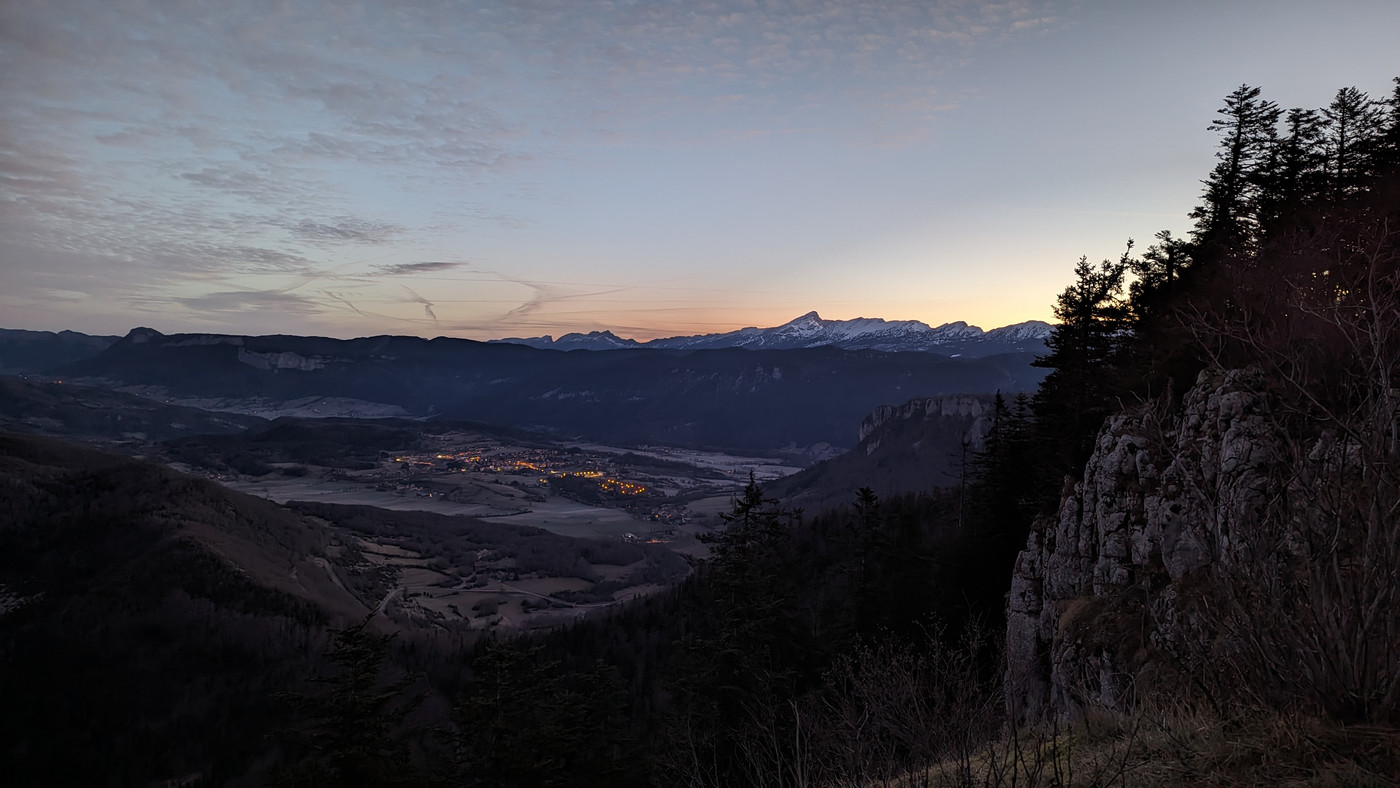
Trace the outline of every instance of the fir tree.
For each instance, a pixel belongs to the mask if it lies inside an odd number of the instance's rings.
[[[1104,261],[1096,267],[1082,257],[1075,268],[1075,282],[1060,295],[1054,310],[1058,322],[1046,342],[1050,353],[1037,359],[1034,365],[1051,369],[1032,402],[1037,425],[1049,461],[1047,482],[1058,491],[1058,479],[1066,475],[1077,475],[1089,455],[1095,435],[1105,416],[1112,410],[1120,376],[1115,365],[1128,329],[1128,311],[1121,296],[1130,259],[1131,242],[1119,261]]]
[[[1317,110],[1289,109],[1284,120],[1284,132],[1275,145],[1269,167],[1262,180],[1263,186],[1260,199],[1259,218],[1262,232],[1267,236],[1281,231],[1285,224],[1297,221],[1302,211],[1322,196],[1326,180],[1327,154],[1323,144],[1323,119]]]
[[[1242,85],[1225,98],[1225,106],[1217,111],[1220,116],[1207,129],[1222,134],[1221,147],[1216,155],[1218,162],[1205,183],[1204,203],[1192,212],[1191,217],[1197,220],[1196,241],[1203,245],[1218,245],[1252,241],[1255,231],[1257,202],[1262,170],[1274,143],[1280,110],[1274,102],[1262,100],[1260,88]]]
[[[328,675],[316,675],[310,680],[325,689],[287,695],[305,722],[287,733],[284,739],[298,747],[300,758],[287,759],[274,777],[279,785],[299,786],[320,785],[362,786],[429,785],[429,776],[413,766],[403,720],[423,698],[406,694],[415,679],[410,675],[386,684],[382,673],[392,635],[379,635],[369,631],[370,616],[358,623],[332,632],[332,647],[326,656],[337,669]]]
[[[1380,140],[1383,118],[1381,108],[1365,93],[1354,87],[1340,89],[1331,104],[1322,110],[1327,174],[1334,199],[1338,200],[1362,188],[1374,172],[1377,149]]]
[[[510,642],[489,641],[471,658],[472,679],[453,716],[458,728],[458,766],[471,786],[614,786],[624,784],[623,754],[631,742],[624,710],[625,691],[611,669],[600,663],[573,675],[565,675],[558,662],[543,658],[540,647]]]

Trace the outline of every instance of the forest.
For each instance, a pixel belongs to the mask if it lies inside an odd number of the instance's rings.
[[[933,478],[926,492],[881,501],[868,488],[830,512],[794,511],[751,480],[683,582],[550,633],[515,639],[384,632],[365,621],[338,622],[227,572],[192,577],[208,558],[182,558],[159,532],[141,526],[139,545],[104,541],[70,560],[100,587],[125,589],[100,602],[116,625],[70,600],[40,600],[0,617],[0,655],[34,674],[6,671],[4,757],[14,784],[42,784],[55,774],[115,785],[190,775],[190,784],[556,786],[746,786],[1181,784],[1390,784],[1400,767],[1400,357],[1400,77],[1382,99],[1344,87],[1326,107],[1282,109],[1252,85],[1231,91],[1208,128],[1219,140],[1187,238],[1164,231],[1097,264],[1080,258],[1057,302],[1043,385],[1032,395],[997,397],[992,428],[959,488]],[[1189,575],[1203,605],[1222,612],[1201,626],[1212,651],[1167,655],[1143,667],[1133,698],[1099,709],[1051,699],[1033,716],[1007,702],[1006,601],[1029,540],[1042,539],[1120,413],[1146,413],[1176,425],[1200,380],[1243,369],[1278,447],[1260,484],[1277,491],[1234,537],[1252,545],[1243,558]],[[22,492],[60,514],[65,530],[29,514],[4,520],[0,555],[49,555],[103,521],[62,503],[58,477],[4,489],[12,513]],[[157,698],[187,698],[171,682],[204,683],[224,706],[200,708],[177,737]],[[110,648],[129,684],[104,690],[102,660],[57,655]],[[142,560],[141,574],[113,579],[98,565],[116,553]],[[136,645],[153,626],[170,639],[145,665]],[[1144,571],[1144,592],[1184,594],[1187,586]],[[1223,489],[1224,465],[1196,479],[1195,490]],[[1170,674],[1180,691],[1152,694],[1149,677]],[[222,641],[247,636],[236,659],[200,634]],[[346,519],[355,513],[303,506],[299,514]],[[92,743],[120,741],[91,758],[69,759]],[[90,486],[114,485],[95,469],[79,475]],[[180,578],[168,593],[155,585],[162,572]],[[1117,604],[1085,595],[1084,606]]]

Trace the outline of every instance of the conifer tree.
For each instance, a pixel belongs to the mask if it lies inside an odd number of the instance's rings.
[[[1327,173],[1334,199],[1340,199],[1362,188],[1370,175],[1374,173],[1376,156],[1383,120],[1381,109],[1366,93],[1354,87],[1347,87],[1339,90],[1331,104],[1322,110]]]
[[[1010,406],[999,391],[994,399],[992,423],[984,443],[984,450],[973,458],[971,498],[971,536],[1017,551],[1024,544],[1025,532],[1039,507],[1030,483],[1036,476],[1035,447],[1029,397],[1022,392]]]
[[[1129,288],[1129,301],[1135,324],[1152,317],[1169,297],[1175,285],[1192,262],[1189,247],[1185,240],[1174,237],[1170,230],[1161,230],[1154,236],[1158,242],[1148,249],[1141,258],[1126,258],[1127,268],[1136,276]]]
[[[888,545],[884,534],[879,500],[871,487],[862,487],[857,490],[855,509],[855,541],[853,548],[855,567],[855,594],[856,626],[867,632],[877,617],[872,614],[881,602],[878,572],[879,560]]]
[[[310,679],[324,690],[288,695],[305,721],[301,726],[286,732],[285,740],[300,746],[300,757],[286,760],[274,777],[278,785],[299,786],[322,785],[361,786],[429,785],[429,776],[412,766],[408,741],[402,730],[405,718],[422,698],[406,694],[415,677],[409,675],[386,685],[383,680],[383,665],[393,635],[379,635],[369,631],[370,617],[358,623],[332,632],[333,644],[327,656],[336,670]]]
[[[1032,402],[1038,430],[1049,460],[1047,483],[1053,487],[1052,496],[1058,491],[1058,479],[1066,475],[1078,475],[1089,455],[1096,432],[1113,405],[1111,400],[1117,391],[1119,376],[1116,363],[1129,326],[1127,307],[1121,296],[1130,261],[1131,241],[1120,260],[1091,265],[1082,256],[1075,268],[1075,282],[1060,295],[1054,310],[1058,322],[1046,342],[1050,352],[1036,360],[1034,365],[1051,369]]]
[[[1284,132],[1275,145],[1266,171],[1263,176],[1259,212],[1261,231],[1265,236],[1280,231],[1285,223],[1295,222],[1306,207],[1316,202],[1323,194],[1326,177],[1327,154],[1323,144],[1323,119],[1317,110],[1294,108],[1285,113]]]
[[[701,565],[700,581],[706,609],[705,620],[683,639],[671,683],[674,701],[668,724],[675,758],[670,767],[691,784],[729,785],[739,783],[745,744],[741,730],[747,721],[765,720],[765,724],[776,724],[777,713],[796,697],[794,679],[814,646],[798,624],[799,604],[792,583],[790,539],[796,513],[779,508],[775,499],[766,498],[751,472],[749,482],[731,512],[720,515],[726,527],[701,539],[710,545],[710,555]]]
[[[1261,171],[1273,146],[1280,110],[1274,102],[1262,100],[1260,88],[1243,84],[1225,98],[1225,106],[1217,111],[1220,116],[1207,128],[1222,135],[1221,146],[1216,155],[1218,162],[1205,183],[1204,204],[1195,209],[1190,216],[1197,220],[1195,233],[1197,242],[1204,245],[1253,241]]]
[[[1394,77],[1393,81],[1394,87],[1390,95],[1384,103],[1383,118],[1383,129],[1379,138],[1377,166],[1380,171],[1387,172],[1400,168],[1400,77]]]
[[[543,658],[540,646],[525,646],[515,642],[489,641],[471,659],[472,680],[454,712],[459,742],[458,765],[471,785],[501,787],[523,785],[550,786],[616,786],[624,783],[623,752],[630,744],[623,706],[624,691],[613,672],[600,662],[574,675],[566,675],[556,661]]]
[[[748,484],[730,513],[720,514],[727,527],[700,538],[711,546],[706,575],[716,609],[716,632],[703,646],[714,649],[715,667],[731,672],[724,682],[735,687],[746,687],[758,696],[783,684],[800,649],[792,620],[796,601],[782,569],[791,557],[788,550],[795,513],[779,508],[777,500],[765,497],[751,472]]]

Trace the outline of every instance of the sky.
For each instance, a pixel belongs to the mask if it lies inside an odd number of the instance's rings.
[[[1229,91],[1247,82],[1284,107],[1323,107],[1345,85],[1385,98],[1400,69],[1400,2],[1261,0],[772,1],[519,0],[515,2],[0,0],[0,327],[119,335],[138,325],[173,333],[457,336],[478,339],[601,330],[639,339],[777,325],[814,309],[826,318],[874,317],[995,326],[1049,318],[1078,258],[1117,258],[1129,237],[1143,250],[1160,229],[1184,235],[1218,142],[1207,127]]]

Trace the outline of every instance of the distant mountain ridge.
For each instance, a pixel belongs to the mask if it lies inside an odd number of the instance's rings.
[[[813,311],[773,328],[750,327],[723,333],[667,337],[644,342],[617,336],[610,331],[573,332],[555,338],[551,336],[493,339],[488,344],[523,345],[538,349],[562,351],[583,350],[597,351],[630,349],[689,350],[716,349],[787,350],[832,346],[847,350],[874,350],[888,352],[932,352],[951,357],[979,358],[1010,353],[1043,353],[1052,325],[1034,320],[985,331],[961,321],[931,327],[921,321],[872,318],[826,320]],[[39,374],[95,356],[124,338],[116,336],[94,336],[71,331],[53,332],[0,329],[0,374]],[[230,335],[185,334],[185,343],[238,344],[242,340]],[[144,337],[164,337],[151,329],[136,328],[127,336],[137,343]],[[264,357],[269,366],[285,366],[288,358]],[[308,337],[297,345],[313,344]],[[344,341],[363,343],[364,339]]]
[[[805,453],[814,446],[853,446],[856,425],[878,405],[920,397],[1033,390],[1045,373],[1031,365],[1036,353],[1019,352],[951,358],[950,354],[818,347],[637,348],[605,353],[563,353],[509,343],[487,343],[461,339],[380,336],[346,340],[318,337],[167,334],[139,327],[99,354],[51,371],[69,383],[115,389],[184,405],[272,417],[294,410],[302,415],[444,417],[541,430],[560,436],[613,441]]]
[[[39,372],[96,355],[121,339],[117,336],[94,336],[72,331],[51,332],[10,329],[0,329],[0,374],[13,375]]]
[[[1043,352],[1052,326],[1042,321],[1028,321],[987,331],[960,321],[933,327],[915,319],[890,321],[879,318],[858,318],[847,320],[826,320],[813,310],[778,327],[766,328],[751,327],[723,333],[661,338],[645,342],[618,337],[608,330],[566,334],[556,339],[549,336],[490,340],[495,343],[521,344],[540,349],[561,350],[608,350],[642,348],[681,350],[736,348],[757,349],[795,349],[834,346],[848,350],[878,350],[888,352],[924,351],[953,356],[981,357],[1012,352]]]

